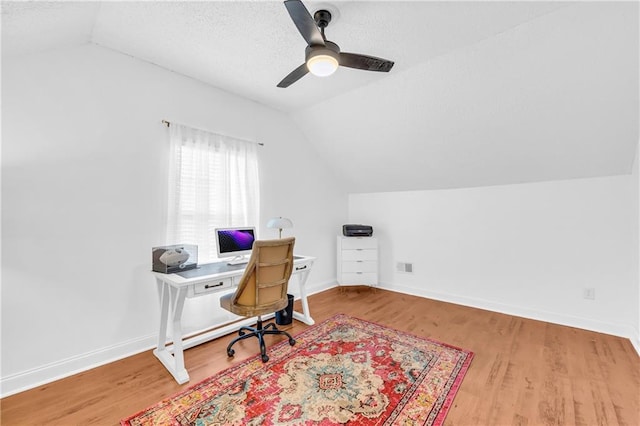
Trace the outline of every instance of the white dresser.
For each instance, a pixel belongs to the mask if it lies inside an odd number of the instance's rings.
[[[377,239],[374,237],[353,237],[337,236],[337,278],[339,285],[343,286],[356,285],[365,285],[374,286],[378,284],[378,252]]]

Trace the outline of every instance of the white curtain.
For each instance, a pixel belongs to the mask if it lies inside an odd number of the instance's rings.
[[[258,226],[259,214],[259,184],[257,150],[257,143],[237,139],[178,124],[170,123],[170,155],[167,244],[198,244],[198,263],[211,262],[216,256],[216,249],[214,229],[218,227],[245,226]]]

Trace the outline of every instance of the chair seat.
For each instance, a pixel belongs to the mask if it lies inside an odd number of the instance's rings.
[[[288,300],[279,300],[270,304],[259,306],[248,306],[233,303],[234,293],[224,295],[220,299],[220,306],[226,310],[240,316],[251,317],[273,313],[281,310],[287,307],[288,303]]]

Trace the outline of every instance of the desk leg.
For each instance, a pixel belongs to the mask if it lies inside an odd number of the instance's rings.
[[[181,321],[182,312],[186,295],[186,291],[179,291],[164,283],[158,283],[159,289],[161,309],[161,320],[158,341],[158,346],[153,353],[161,362],[179,384],[185,383],[189,381],[189,376],[185,368],[184,361]],[[173,354],[168,351],[166,345],[167,329],[167,325],[170,314],[172,314]],[[170,302],[172,308],[170,313],[169,306]]]
[[[306,287],[306,282],[310,272],[310,268],[308,268],[301,272],[297,273],[299,281],[300,293],[301,297],[301,301],[303,312],[301,313],[294,311],[293,314],[294,319],[296,319],[308,325],[313,325],[315,322],[311,316],[309,310]]]
[[[172,297],[174,304],[172,329],[173,327],[173,351],[178,382],[183,383],[189,381],[189,377],[184,364],[183,342],[182,337],[181,319],[186,295],[186,291],[179,291],[172,287]]]
[[[169,315],[169,301],[170,297],[169,292],[169,285],[157,279],[157,286],[159,298],[160,306],[160,326],[159,330],[157,347],[157,351],[166,350],[167,327]]]

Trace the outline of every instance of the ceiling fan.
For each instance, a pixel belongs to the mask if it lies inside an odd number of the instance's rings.
[[[294,70],[279,83],[277,87],[286,88],[297,81],[309,72],[318,76],[327,76],[333,74],[339,65],[362,70],[382,72],[389,72],[393,66],[395,62],[375,57],[351,53],[341,52],[338,45],[326,39],[324,31],[330,22],[332,17],[328,10],[319,10],[315,12],[313,18],[301,0],[285,0],[284,4],[292,19],[307,44],[305,51],[305,62]]]

